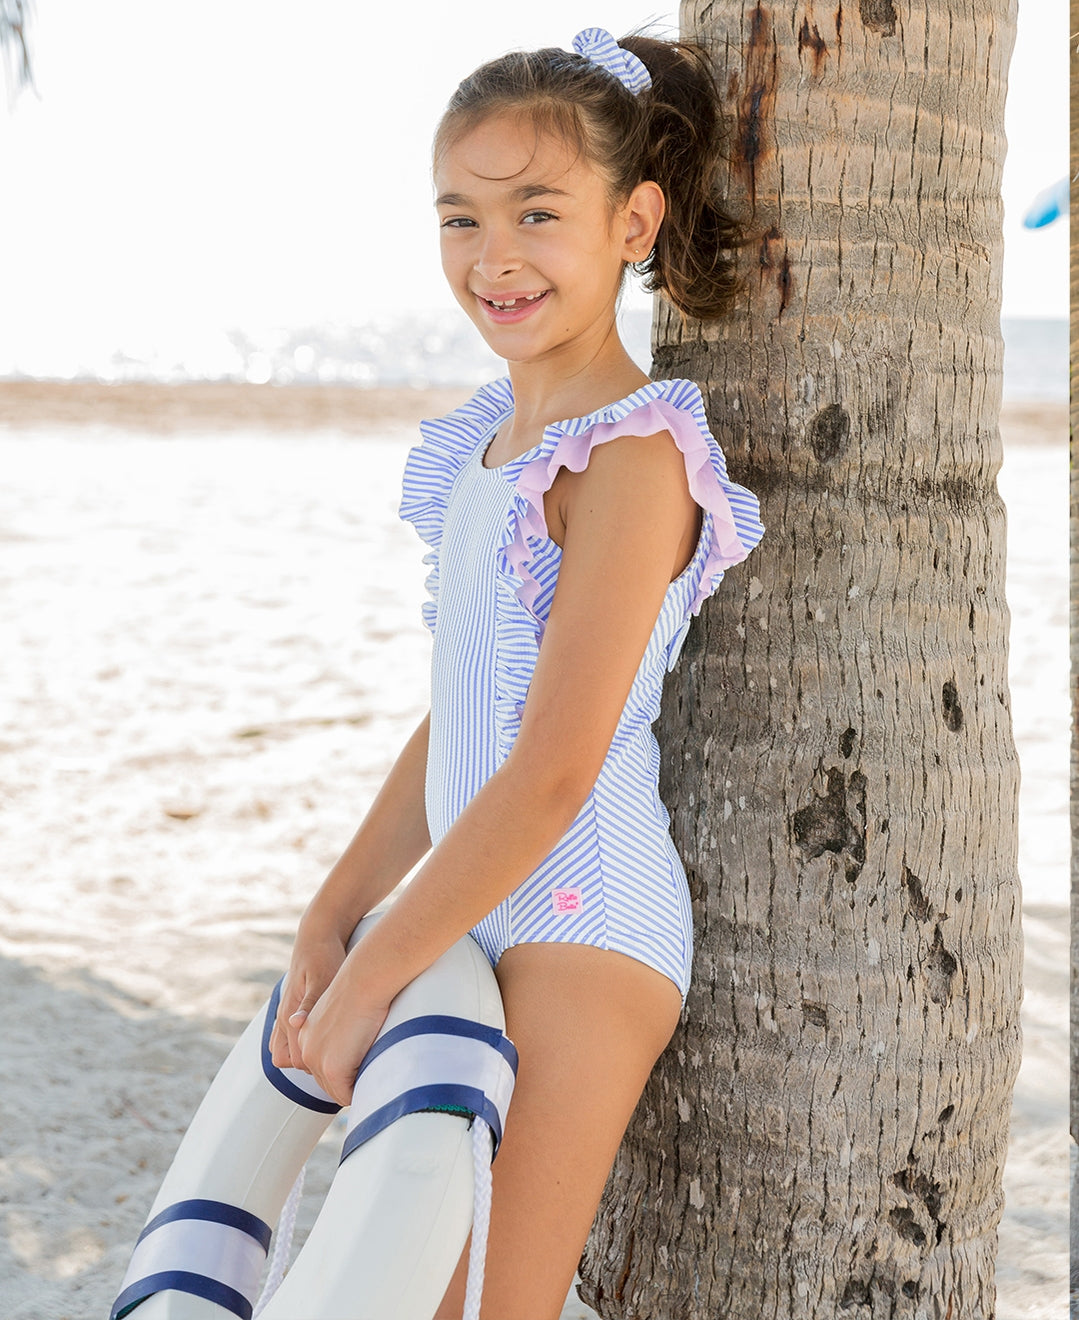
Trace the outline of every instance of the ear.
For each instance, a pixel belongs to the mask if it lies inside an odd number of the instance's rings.
[[[644,181],[636,186],[625,204],[622,213],[626,227],[626,236],[622,260],[630,263],[644,261],[655,245],[656,238],[666,210],[665,198],[661,187],[653,181]]]

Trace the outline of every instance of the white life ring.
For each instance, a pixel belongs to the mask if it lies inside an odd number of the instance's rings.
[[[473,1223],[475,1175],[497,1150],[516,1074],[516,1051],[505,1035],[501,997],[489,961],[468,935],[398,994],[357,1078],[340,1165],[306,1244],[276,1292],[257,1313],[265,1320],[430,1320],[448,1285]],[[256,1307],[272,1230],[309,1155],[339,1107],[303,1071],[274,1067],[267,1046],[281,988],[280,983],[223,1064],[187,1130],[138,1240],[109,1320],[251,1320]],[[353,936],[353,943],[381,910],[366,916]],[[475,1238],[480,1235],[483,1197],[479,1198]],[[478,1313],[478,1290],[470,1276],[470,1290]]]

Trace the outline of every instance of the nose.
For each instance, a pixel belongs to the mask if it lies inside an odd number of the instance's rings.
[[[516,245],[512,229],[497,225],[489,225],[483,230],[474,263],[474,269],[481,278],[492,283],[520,269],[522,264]]]

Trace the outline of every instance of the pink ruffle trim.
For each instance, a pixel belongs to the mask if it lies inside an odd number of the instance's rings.
[[[530,614],[540,586],[529,570],[530,551],[527,537],[548,538],[543,499],[561,468],[583,472],[593,447],[625,435],[646,436],[668,430],[684,457],[690,493],[712,519],[708,549],[690,611],[694,616],[714,589],[713,579],[727,568],[743,560],[752,548],[744,545],[737,532],[725,484],[707,440],[691,414],[659,398],[635,409],[621,420],[598,424],[579,435],[562,435],[550,455],[541,455],[524,467],[514,487],[523,502],[508,542],[503,547],[507,564],[521,581],[515,593]]]

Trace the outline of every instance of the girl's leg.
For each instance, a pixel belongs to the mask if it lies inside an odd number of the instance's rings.
[[[620,1141],[650,1072],[677,1025],[681,1003],[678,988],[662,973],[625,955],[579,945],[538,943],[513,946],[503,954],[496,969],[506,1011],[507,1033],[519,1049],[519,1071],[502,1144],[493,1166],[491,1218],[481,1320],[558,1320]],[[467,1246],[434,1320],[461,1320],[467,1273]]]

